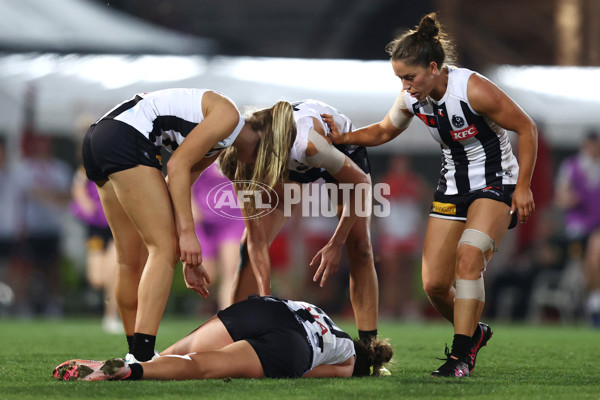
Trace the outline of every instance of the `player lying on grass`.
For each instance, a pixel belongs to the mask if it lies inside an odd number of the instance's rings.
[[[61,381],[80,380],[86,381],[138,379],[164,380],[181,380],[227,378],[248,378],[341,377],[379,375],[380,368],[391,359],[393,352],[390,344],[383,340],[353,340],[332,321],[320,308],[308,303],[286,300],[270,296],[251,296],[246,300],[235,304],[217,314],[191,333],[168,348],[152,361],[128,364],[122,359],[113,359],[105,361],[77,360],[66,361],[54,369],[53,376]]]

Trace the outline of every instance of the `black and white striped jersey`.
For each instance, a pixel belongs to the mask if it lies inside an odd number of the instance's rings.
[[[175,88],[146,93],[136,94],[133,98],[118,105],[98,120],[111,119],[123,122],[133,127],[152,142],[157,147],[163,147],[171,152],[175,151],[192,129],[196,127],[204,118],[202,107],[202,96],[210,89],[197,89]],[[244,120],[240,114],[238,124],[232,133],[226,138],[218,143],[207,153],[206,157],[212,156],[219,151],[232,145],[244,124]]]
[[[305,100],[292,103],[293,111],[293,117],[295,121],[297,130],[296,137],[291,149],[288,165],[288,169],[299,173],[303,173],[310,169],[306,155],[306,151],[308,144],[308,134],[310,129],[314,127],[315,120],[321,125],[326,135],[329,131],[329,127],[322,119],[320,115],[324,113],[332,115],[340,133],[343,134],[352,130],[352,122],[348,117],[333,107],[321,101],[310,99]],[[349,146],[349,153],[352,153],[357,146]]]
[[[519,169],[517,160],[513,153],[506,130],[496,124],[485,116],[474,111],[467,98],[467,86],[469,78],[474,72],[463,68],[449,67],[447,91],[441,100],[436,101],[428,97],[424,100],[420,101],[403,91],[400,95],[404,95],[408,110],[424,122],[435,140],[440,143],[443,155],[437,190],[447,195],[461,194],[491,186],[516,184]]]
[[[309,303],[298,301],[287,300],[270,297],[265,297],[265,300],[283,302],[296,316],[298,320],[303,326],[306,332],[308,341],[312,348],[313,352],[313,357],[311,369],[324,364],[337,364],[342,362],[355,355],[354,343],[349,335],[340,329],[329,317],[329,316],[318,307]]]

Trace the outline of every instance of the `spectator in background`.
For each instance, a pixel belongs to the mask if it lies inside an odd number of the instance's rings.
[[[48,137],[32,136],[28,148],[29,152],[16,168],[15,177],[17,196],[24,210],[20,218],[20,229],[19,262],[11,266],[11,279],[15,293],[15,311],[18,316],[28,317],[38,310],[48,316],[62,316],[62,303],[60,295],[60,277],[59,264],[61,252],[62,228],[63,216],[70,199],[70,185],[72,177],[72,171],[66,163],[54,157],[52,151],[52,140]]]
[[[559,171],[556,187],[556,205],[565,212],[565,228],[567,237],[570,242],[581,249],[583,269],[587,294],[587,301],[586,308],[595,326],[600,327],[600,209],[597,202],[600,197],[600,139],[597,131],[591,131],[585,138],[578,153],[563,162]]]
[[[0,186],[3,190],[0,190],[0,266],[4,265],[4,261],[10,257],[16,230],[16,214],[14,209],[16,205],[15,196],[15,191],[11,189],[14,185],[11,174],[12,170],[7,159],[6,146],[4,141],[0,141]]]
[[[17,229],[16,224],[16,217],[18,213],[16,210],[18,205],[16,199],[14,185],[13,169],[9,163],[6,152],[6,145],[4,140],[0,140],[0,243],[0,311],[6,311],[14,299],[14,295],[11,288],[4,284],[5,274],[13,258],[14,252],[15,238]]]
[[[560,223],[556,216],[556,210],[548,209],[535,211],[539,217],[534,225],[536,229],[530,233],[534,240],[529,240],[526,251],[513,253],[505,264],[498,265],[497,272],[488,282],[488,290],[486,294],[486,300],[487,306],[486,317],[491,319],[500,318],[522,321],[527,317],[532,318],[528,314],[537,279],[548,271],[559,271],[565,268],[567,262],[564,241],[560,231]]]
[[[219,311],[232,304],[234,279],[239,259],[239,244],[245,227],[240,209],[232,207],[229,202],[222,201],[227,192],[231,194],[231,198],[236,198],[231,182],[218,171],[217,167],[213,164],[204,171],[192,186],[192,208],[196,233],[202,246],[203,265],[211,279],[213,286],[217,281],[217,274],[219,277],[217,305]]]
[[[71,187],[72,199],[70,210],[85,226],[87,239],[86,245],[87,249],[87,279],[91,286],[102,291],[103,295],[104,312],[102,322],[102,327],[105,332],[118,334],[123,331],[115,295],[115,283],[117,264],[117,255],[112,235],[101,204],[97,188],[94,182],[88,180],[84,171],[81,167],[76,173]]]
[[[404,155],[393,155],[390,159],[388,170],[380,181],[390,186],[390,194],[386,197],[390,203],[390,215],[385,218],[377,218],[378,235],[377,246],[381,279],[381,306],[382,314],[392,317],[401,316],[407,318],[419,317],[420,311],[414,292],[415,282],[415,273],[421,254],[425,222],[425,205],[429,205],[431,201],[431,190],[422,177],[412,170],[410,157]]]

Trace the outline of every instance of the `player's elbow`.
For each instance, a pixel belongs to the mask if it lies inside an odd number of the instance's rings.
[[[530,131],[534,139],[537,141],[538,135],[538,128],[536,123],[532,121],[531,120]]]
[[[183,164],[177,157],[173,156],[167,163],[167,175],[170,177],[174,176],[179,174],[181,170],[185,167],[181,164]]]

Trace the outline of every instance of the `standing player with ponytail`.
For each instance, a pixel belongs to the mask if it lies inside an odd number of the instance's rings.
[[[309,183],[322,178],[333,184],[350,183],[352,188],[371,186],[370,167],[365,147],[352,146],[333,146],[327,135],[327,126],[321,119],[322,112],[332,114],[340,132],[350,131],[352,124],[350,119],[334,108],[315,99],[292,103],[281,101],[272,107],[255,112],[246,119],[245,129],[251,129],[262,136],[254,164],[242,162],[236,155],[237,150],[233,148],[226,150],[219,159],[220,167],[225,176],[237,182],[236,187],[237,191],[248,189],[241,181],[246,180],[264,183],[279,192],[284,182]],[[358,216],[356,212],[356,194],[363,196],[359,200],[369,211],[371,201],[367,193],[351,190],[348,203],[344,204],[342,194],[338,193],[338,225],[328,244],[316,254],[311,263],[311,267],[316,268],[313,280],[322,286],[338,269],[343,248],[346,244],[350,266],[350,297],[360,338],[371,340],[377,336],[378,304],[378,285],[370,236],[370,216]],[[271,295],[269,247],[286,220],[282,201],[272,213],[259,218],[246,218],[246,229],[241,245],[240,268],[236,282],[234,301],[244,300],[249,294]],[[244,211],[248,217],[253,212],[251,203],[244,203],[248,206]]]
[[[443,155],[442,167],[430,214],[423,250],[422,275],[424,288],[435,309],[454,325],[454,338],[451,352],[447,352],[447,360],[432,376],[467,376],[474,367],[478,351],[493,336],[490,326],[479,322],[485,299],[483,272],[507,230],[518,222],[525,223],[535,210],[530,184],[537,154],[537,127],[529,116],[494,84],[481,75],[467,69],[450,66],[454,53],[452,44],[442,31],[436,13],[424,17],[417,28],[406,32],[388,45],[394,72],[402,81],[403,89],[383,121],[340,136],[331,116],[323,115],[331,128],[333,143],[376,146],[392,140],[405,130],[415,115],[425,123],[434,139],[440,144]],[[518,134],[519,164],[513,153],[506,129]]]
[[[116,283],[116,297],[129,347],[128,361],[147,361],[155,355],[155,339],[171,287],[175,265],[181,259],[187,287],[207,297],[208,276],[202,265],[201,245],[196,235],[191,208],[191,186],[202,171],[215,161],[221,151],[230,146],[237,148],[236,156],[250,158],[259,142],[259,137],[251,131],[242,131],[245,122],[233,102],[223,95],[207,89],[166,89],[159,91],[139,94],[113,108],[90,127],[84,138],[82,152],[83,164],[88,178],[96,183],[102,204],[114,238],[119,266]],[[168,185],[161,172],[161,147],[173,153],[167,164]]]

